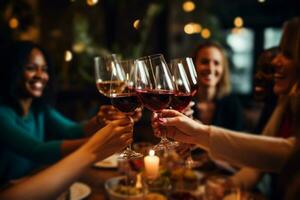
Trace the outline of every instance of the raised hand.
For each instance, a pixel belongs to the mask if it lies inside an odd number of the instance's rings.
[[[167,129],[167,136],[177,141],[187,143],[193,144],[197,144],[202,143],[203,136],[208,135],[209,131],[208,132],[208,127],[203,125],[200,123],[191,119],[183,114],[177,111],[173,110],[164,110],[160,113],[159,117],[158,115],[154,115],[152,119],[152,124],[155,134],[158,135],[160,134],[160,130],[162,127]]]
[[[107,125],[103,128],[96,132],[94,135],[82,148],[88,148],[88,150],[92,152],[93,155],[97,156],[97,160],[101,160],[111,155],[116,152],[118,152],[125,148],[127,146],[132,142],[133,122],[132,118],[125,117],[124,118],[112,121]]]
[[[116,109],[114,106],[110,105],[102,105],[99,110],[96,117],[97,117],[97,121],[98,123],[103,125],[103,126],[107,124],[111,121],[120,119],[124,118],[125,114]]]

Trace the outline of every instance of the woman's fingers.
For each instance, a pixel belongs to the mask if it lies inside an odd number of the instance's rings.
[[[124,117],[124,118],[116,120],[109,122],[114,126],[125,126],[129,125],[133,126],[133,122],[134,123],[132,118],[128,117]]]
[[[159,121],[158,121],[160,125],[167,126],[173,126],[180,125],[178,124],[182,122],[182,121],[181,117],[170,117],[172,118],[168,117],[170,118],[160,118]]]
[[[158,116],[158,117],[162,118],[160,117],[172,117],[179,116],[183,115],[183,114],[175,110],[167,109],[165,109],[161,111]]]

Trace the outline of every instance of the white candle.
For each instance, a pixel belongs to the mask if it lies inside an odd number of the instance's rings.
[[[154,179],[158,176],[159,172],[159,157],[155,155],[155,154],[154,150],[150,150],[149,153],[149,155],[144,157],[144,163],[146,175],[146,177],[150,179]]]

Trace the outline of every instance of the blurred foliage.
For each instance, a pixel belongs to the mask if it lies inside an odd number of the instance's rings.
[[[79,75],[83,82],[94,83],[94,79],[93,70],[91,70],[92,62],[94,56],[106,56],[116,51],[121,58],[134,58],[142,56],[143,53],[146,47],[146,45],[152,25],[155,19],[161,12],[165,3],[150,3],[146,9],[145,16],[143,16],[137,30],[138,36],[136,37],[138,41],[127,39],[125,44],[130,48],[126,48],[126,51],[121,51],[122,47],[122,43],[117,40],[112,41],[110,50],[105,44],[100,44],[94,40],[91,31],[90,26],[93,26],[87,16],[83,13],[74,13],[73,35],[74,39],[73,47],[72,48],[74,52],[77,59],[75,64],[81,67],[76,67]],[[123,7],[122,3],[118,4],[112,5],[110,6],[114,6]],[[62,75],[67,77],[67,74]]]

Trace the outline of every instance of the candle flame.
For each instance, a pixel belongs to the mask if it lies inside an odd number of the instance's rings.
[[[154,150],[150,150],[149,153],[150,156],[154,156],[155,155],[155,151]]]

